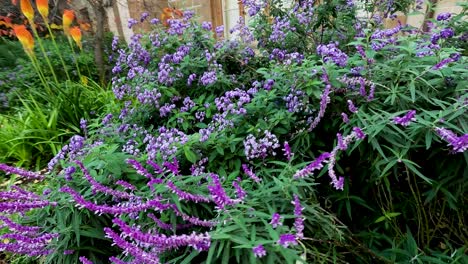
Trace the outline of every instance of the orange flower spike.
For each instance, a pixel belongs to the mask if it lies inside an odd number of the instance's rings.
[[[182,18],[183,16],[183,11],[182,11],[178,9],[174,9],[174,12],[176,16],[177,14],[178,18]]]
[[[81,40],[82,36],[80,28],[77,26],[70,28],[69,32],[71,36],[76,43],[79,48],[82,49],[82,45]]]
[[[67,35],[69,35],[70,26],[72,23],[75,17],[74,12],[71,10],[64,10],[63,16],[62,20],[64,33]]]
[[[14,25],[13,28],[15,34],[18,39],[27,53],[31,55],[33,54],[34,42],[34,40],[31,34],[26,28],[24,25]]]
[[[36,0],[36,2],[37,8],[39,12],[45,21],[47,22],[48,20],[49,9],[48,0]]]
[[[34,20],[34,10],[31,4],[30,0],[21,0],[20,5],[21,10],[24,16],[31,22]]]

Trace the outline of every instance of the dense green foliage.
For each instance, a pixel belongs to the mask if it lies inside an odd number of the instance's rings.
[[[105,93],[97,96],[89,86],[89,96],[63,96],[81,99],[77,103],[56,105],[71,108],[57,114],[57,124],[67,121],[71,132],[80,132],[49,164],[50,174],[45,176],[46,185],[36,185],[34,192],[44,192],[37,201],[48,203],[30,207],[25,217],[18,217],[19,209],[4,212],[13,220],[26,226],[40,226],[40,233],[26,236],[52,236],[47,243],[24,241],[38,251],[13,252],[40,256],[25,259],[48,263],[77,263],[82,256],[96,263],[193,263],[468,263],[466,226],[468,169],[467,106],[466,28],[465,11],[435,19],[430,32],[422,32],[407,25],[384,30],[378,18],[359,19],[355,16],[356,6],[350,1],[328,1],[317,5],[308,0],[287,9],[279,1],[271,0],[268,6],[255,1],[245,1],[250,17],[250,29],[241,21],[232,31],[232,39],[215,38],[209,23],[193,23],[189,10],[166,27],[153,20],[154,29],[146,35],[135,35],[126,49],[117,49],[117,39],[113,44],[115,65],[113,71],[112,88],[117,101],[114,105]],[[101,109],[95,98],[101,98],[109,112],[80,125],[80,118]],[[395,11],[407,11],[413,7],[403,1],[383,11],[389,18]],[[7,225],[5,235],[22,233]],[[59,91],[76,91],[70,82]],[[42,99],[34,95],[24,106]],[[7,198],[0,208],[10,208]],[[345,30],[349,24],[355,25],[354,30]],[[44,117],[41,126],[50,123]]]

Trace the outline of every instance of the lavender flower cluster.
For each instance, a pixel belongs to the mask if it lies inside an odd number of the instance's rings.
[[[146,151],[150,160],[155,160],[158,154],[160,155],[163,160],[167,160],[174,155],[177,151],[179,145],[183,145],[189,140],[186,134],[180,131],[175,128],[168,129],[164,127],[160,127],[158,132],[160,133],[157,137],[149,134],[144,138],[143,143],[146,144]]]
[[[295,27],[291,26],[290,22],[288,18],[282,18],[282,19],[277,17],[274,22],[272,26],[272,32],[269,38],[269,40],[273,42],[284,43],[287,33],[296,31]]]
[[[269,155],[275,156],[276,152],[274,150],[281,146],[276,136],[269,131],[265,129],[263,138],[258,139],[251,134],[248,135],[244,141],[245,154],[247,159],[250,160],[257,158],[265,158]]]
[[[326,45],[322,44],[318,45],[316,50],[318,55],[322,56],[325,63],[326,62],[332,61],[337,65],[341,67],[345,67],[347,65],[348,57],[347,55],[338,48],[336,43],[330,43]]]
[[[390,29],[378,30],[376,30],[371,36],[371,48],[376,51],[382,50],[386,45],[392,44],[396,42],[396,38],[393,36],[396,34],[400,31],[402,27],[400,23],[395,27]]]

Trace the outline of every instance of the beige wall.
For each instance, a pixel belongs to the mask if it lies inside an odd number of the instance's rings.
[[[447,12],[454,13],[460,13],[462,10],[461,6],[460,6],[456,4],[462,2],[459,0],[439,0],[436,7],[435,12],[435,16],[436,16],[441,13]],[[407,23],[418,28],[421,27],[424,19],[424,14],[417,14],[413,15],[408,15],[407,19]],[[426,10],[427,6],[425,5],[424,5],[422,10]]]

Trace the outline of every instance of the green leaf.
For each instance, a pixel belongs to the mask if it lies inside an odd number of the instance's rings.
[[[230,254],[230,250],[231,246],[230,248],[231,243],[232,242],[228,241],[224,251],[222,260],[222,264],[229,264]]]
[[[220,146],[216,146],[216,150],[220,155],[224,155],[224,149]]]
[[[425,135],[425,138],[426,150],[430,149],[432,141],[432,132],[429,130],[428,130]]]
[[[208,250],[208,255],[206,261],[207,264],[210,264],[212,261],[213,256],[218,244],[218,241],[214,241],[211,245],[209,251]]]
[[[183,264],[187,264],[192,263],[192,260],[198,255],[199,255],[200,252],[196,250],[193,250],[190,255],[185,258],[182,262],[179,263]]]
[[[74,232],[76,237],[77,245],[80,246],[80,242],[81,234],[80,234],[81,214],[79,211],[74,211],[73,214],[73,224],[72,224]]]
[[[196,162],[197,160],[197,155],[191,150],[189,146],[184,146],[184,153],[188,161],[190,161],[192,164]]]
[[[416,91],[415,84],[414,80],[410,80],[412,81],[409,84],[409,88],[411,96],[411,99],[413,103],[415,102],[416,98]]]
[[[429,178],[425,176],[418,170],[417,169],[414,165],[416,165],[415,163],[409,160],[403,159],[402,160],[402,161],[411,171],[417,175],[422,179],[427,182],[427,183],[432,184],[432,180]]]
[[[385,216],[381,216],[375,220],[374,223],[378,223],[383,221],[387,219],[386,218]]]

